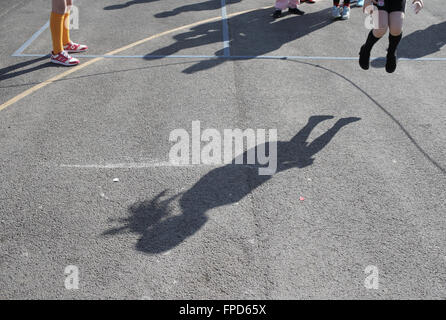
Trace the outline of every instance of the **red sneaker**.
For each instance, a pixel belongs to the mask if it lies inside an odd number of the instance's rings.
[[[51,62],[57,64],[59,64],[65,66],[74,66],[79,64],[79,60],[70,56],[66,51],[63,51],[56,55],[55,56],[53,52],[51,56]]]
[[[69,53],[80,53],[85,52],[88,50],[88,46],[79,44],[71,42],[64,46],[64,50]]]

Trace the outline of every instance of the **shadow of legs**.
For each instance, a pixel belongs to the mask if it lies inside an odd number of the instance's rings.
[[[25,74],[42,69],[52,66],[54,65],[50,63],[50,62],[38,65],[31,68],[14,72],[12,72],[12,71],[20,69],[36,63],[41,61],[48,60],[50,56],[48,55],[49,56],[41,57],[35,59],[23,62],[1,69],[0,70],[0,81],[1,81],[19,76]]]

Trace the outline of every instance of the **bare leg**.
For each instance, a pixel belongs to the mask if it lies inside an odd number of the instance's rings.
[[[67,7],[66,12],[68,13],[70,12],[73,5],[73,0],[66,0],[66,3]]]
[[[52,12],[59,14],[63,14],[66,12],[67,6],[66,0],[52,0]]]
[[[380,38],[384,36],[386,34],[389,24],[389,15],[386,11],[382,10],[379,10],[378,13],[378,28],[377,28],[373,30],[373,34],[376,38]]]
[[[402,32],[405,15],[403,12],[391,12],[389,16],[389,30],[391,35],[395,36],[399,36]]]

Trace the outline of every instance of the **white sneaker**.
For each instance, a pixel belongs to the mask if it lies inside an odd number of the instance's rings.
[[[89,48],[85,45],[79,44],[72,42],[71,42],[64,46],[64,51],[68,52],[69,53],[79,53],[86,52],[88,49]]]
[[[350,18],[350,7],[344,6],[343,8],[342,15],[341,19],[346,20]]]
[[[74,66],[79,64],[79,60],[70,56],[66,51],[59,52],[61,53],[54,55],[56,54],[52,53],[50,62],[51,61],[52,63],[59,64],[65,66]]]
[[[332,11],[332,17],[336,19],[341,17],[340,7],[338,6],[333,6]]]

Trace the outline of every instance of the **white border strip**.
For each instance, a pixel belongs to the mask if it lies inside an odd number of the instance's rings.
[[[18,57],[23,56],[22,53],[26,48],[30,46],[32,42],[44,32],[49,26],[49,25],[50,22],[48,20],[44,26],[43,26],[35,33],[18,49],[11,55],[14,57]]]
[[[252,168],[261,168],[257,165],[243,164],[236,164],[232,163],[226,164],[227,163],[217,164],[176,164],[168,162],[150,162],[144,163],[132,162],[130,163],[119,163],[97,164],[60,164],[59,167],[63,168],[86,169],[143,169],[148,168],[171,167],[179,168],[204,167],[210,167],[217,168],[231,165],[239,167],[240,166]]]
[[[183,165],[179,165],[173,164],[169,162],[161,162],[155,163],[149,162],[147,163],[120,163],[98,164],[84,164],[86,165],[78,164],[61,164],[60,167],[65,168],[91,169],[138,169],[164,167],[188,167],[193,166],[185,164]]]
[[[232,56],[230,55],[226,56],[204,55],[71,55],[80,58],[99,58],[122,59],[144,59],[148,60],[155,59],[223,59],[234,60],[238,59],[240,60],[259,59],[282,60],[313,60],[340,61],[358,60],[358,57],[341,57],[319,56],[275,56],[263,55],[257,56],[253,55],[239,56]],[[446,58],[442,57],[434,57],[430,58],[426,57],[427,58],[398,58],[399,61],[446,61]],[[49,54],[18,54],[14,57],[49,57]],[[383,57],[370,58],[372,61],[386,59]]]

